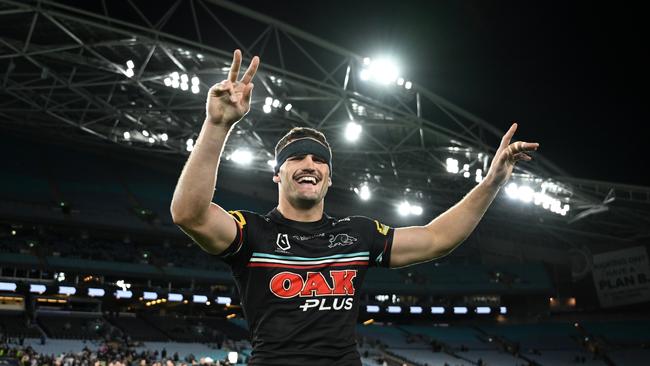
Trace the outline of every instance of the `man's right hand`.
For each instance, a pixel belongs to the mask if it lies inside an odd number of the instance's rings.
[[[251,92],[254,86],[252,80],[259,66],[259,57],[255,56],[241,80],[237,81],[242,59],[241,51],[237,49],[234,52],[233,59],[229,73],[228,78],[210,88],[207,99],[206,106],[206,118],[209,122],[229,129],[233,125],[244,117],[244,116],[250,109]]]

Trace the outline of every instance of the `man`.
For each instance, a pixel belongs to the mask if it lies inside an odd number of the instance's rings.
[[[255,56],[241,80],[237,82],[242,56],[236,49],[228,78],[210,89],[206,109],[206,119],[177,185],[171,207],[173,221],[207,252],[218,256],[230,265],[241,296],[241,303],[251,332],[252,356],[248,365],[361,365],[354,335],[359,303],[359,289],[369,266],[400,267],[428,261],[448,254],[469,236],[501,187],[505,184],[518,160],[532,160],[526,153],[537,149],[537,143],[509,143],[518,125],[514,124],[503,138],[485,179],[456,205],[426,225],[394,229],[368,218],[357,216],[335,219],[324,214],[324,198],[332,182],[331,151],[325,137],[318,130],[295,128],[282,138],[276,147],[276,166],[273,180],[279,187],[279,206],[266,215],[245,211],[226,211],[212,202],[219,159],[229,131],[249,110],[254,76],[259,65],[259,58]]]

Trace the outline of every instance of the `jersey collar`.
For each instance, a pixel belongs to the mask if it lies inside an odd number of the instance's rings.
[[[312,222],[303,222],[291,220],[286,218],[278,211],[276,207],[267,214],[273,221],[292,227],[301,229],[306,230],[311,230],[319,228],[329,224],[332,218],[324,212],[320,220]]]

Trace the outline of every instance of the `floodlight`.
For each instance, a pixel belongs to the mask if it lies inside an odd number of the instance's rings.
[[[191,92],[195,94],[197,94],[201,91],[200,90],[198,85],[192,85],[191,88]]]
[[[156,141],[155,140],[153,137],[149,137],[148,140],[149,143],[152,144]]]
[[[166,142],[168,139],[168,134],[166,133],[162,133],[160,137],[163,142]]]
[[[179,78],[179,73],[175,71],[170,74],[170,76],[172,79],[173,80],[178,80]]]
[[[362,126],[359,124],[355,122],[352,121],[347,123],[345,131],[345,138],[349,141],[356,141],[359,137],[362,131]]]
[[[431,313],[434,314],[444,314],[445,312],[445,308],[443,307],[439,307],[439,306],[437,307],[431,307]]]
[[[129,140],[131,136],[130,137],[130,133],[129,131],[125,131],[123,134],[123,136],[125,140]]]
[[[262,108],[264,113],[268,114],[269,113],[270,113],[272,109],[270,104],[265,104]]]
[[[146,137],[150,136],[149,135],[149,132],[146,130],[142,130],[142,135]]]
[[[366,184],[362,184],[358,189],[355,189],[360,198],[360,199],[365,201],[371,198],[371,193],[369,188]]]
[[[244,165],[247,165],[251,163],[253,159],[253,155],[252,154],[249,150],[243,149],[237,149],[231,154],[230,159],[236,163]]]
[[[180,77],[180,81],[183,83],[187,83],[189,81],[188,76],[187,74],[181,74]]]
[[[172,79],[171,84],[172,88],[179,88],[180,84],[179,80],[177,79]]]
[[[170,77],[166,77],[163,81],[164,81],[164,85],[168,87],[172,86],[172,79]]]
[[[418,216],[422,214],[423,213],[423,209],[421,206],[417,205],[411,205],[410,208],[410,214],[412,214]]]
[[[125,71],[125,75],[130,78],[134,76],[134,72],[133,69],[130,68]]]
[[[406,81],[404,86],[405,86],[406,89],[409,90],[412,88],[412,82],[410,81]]]
[[[30,284],[30,287],[29,292],[32,293],[36,293],[41,294],[45,292],[46,290],[46,286],[41,284]]]
[[[179,302],[183,300],[183,298],[182,294],[174,293],[168,293],[168,300],[170,301]]]
[[[380,309],[379,306],[375,305],[366,305],[366,312],[371,313],[378,313]]]
[[[446,168],[447,172],[452,173],[454,174],[459,172],[458,162],[459,161],[453,158],[447,158],[446,161]]]
[[[453,310],[454,314],[466,314],[468,311],[467,307],[454,307]]]
[[[401,313],[401,307],[399,306],[388,306],[387,308],[387,312],[390,313],[396,314],[397,313]]]
[[[193,295],[193,302],[196,303],[205,303],[208,301],[207,296],[203,295]]]
[[[220,296],[216,298],[217,305],[218,304],[222,304],[227,305],[231,304],[232,300],[230,297],[220,297]]]
[[[398,207],[398,211],[399,215],[404,216],[408,215],[410,212],[411,208],[410,204],[406,201],[403,201]]]
[[[196,76],[193,76],[191,80],[191,84],[193,85],[197,85],[197,87],[200,83],[200,79]]]
[[[126,62],[127,68],[132,69],[134,68],[134,62],[131,60],[129,60]]]
[[[100,288],[88,288],[88,296],[93,297],[103,297],[105,294],[105,290]]]
[[[180,89],[184,91],[188,90],[188,86],[187,82],[181,82],[180,85]]]
[[[292,108],[292,104],[288,103],[287,103],[284,108],[287,112],[291,110]]]

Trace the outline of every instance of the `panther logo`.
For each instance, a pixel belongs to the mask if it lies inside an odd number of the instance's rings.
[[[348,246],[354,244],[357,240],[358,239],[347,234],[337,234],[335,235],[330,235],[330,236],[328,248],[333,248],[337,246]]]

